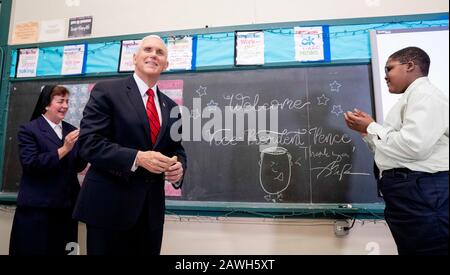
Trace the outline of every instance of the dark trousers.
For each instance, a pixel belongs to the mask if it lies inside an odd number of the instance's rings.
[[[405,169],[395,169],[383,172],[383,176],[379,183],[379,187],[385,201],[385,218],[391,231],[397,246],[398,252],[401,255],[411,254],[424,255],[448,255],[449,235],[449,211],[448,198],[449,192],[448,171],[431,174],[431,173],[416,172]]]
[[[66,250],[67,243],[77,242],[78,236],[78,222],[72,219],[72,209],[53,209],[18,206],[15,212],[10,239],[9,255],[66,255],[72,250]]]
[[[87,226],[87,255],[159,255],[161,249],[163,233],[163,227],[153,229],[150,226],[148,215],[147,202],[136,224],[131,228],[127,230],[120,230],[105,228],[100,228],[88,225]]]

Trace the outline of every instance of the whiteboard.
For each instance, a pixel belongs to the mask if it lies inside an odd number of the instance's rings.
[[[382,123],[389,111],[402,95],[389,93],[384,77],[385,77],[384,68],[388,57],[395,52],[401,49],[409,46],[413,46],[421,48],[429,55],[431,62],[428,76],[431,82],[444,92],[448,98],[449,92],[449,38],[448,27],[431,27],[433,28],[411,29],[381,30],[371,31],[370,36],[372,67],[374,86],[375,105],[377,122]]]

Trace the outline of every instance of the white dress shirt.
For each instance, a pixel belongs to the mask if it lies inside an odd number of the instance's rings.
[[[56,134],[59,138],[60,139],[62,139],[62,123],[61,121],[57,124],[54,123],[45,117],[45,115],[42,115],[47,122],[49,123],[50,127],[54,130]]]
[[[135,73],[134,72],[133,77],[137,85],[143,101],[144,107],[145,109],[147,102],[148,98],[147,91],[149,88],[147,84],[141,79],[140,80],[139,76]],[[155,84],[152,88],[152,89],[154,93],[154,98],[156,109],[157,110],[159,119],[160,125],[162,125],[162,121],[161,110],[157,93],[157,85]],[[132,172],[136,171],[138,167],[137,164],[137,156],[136,154],[135,160],[131,168]]]
[[[147,107],[146,106],[148,98],[147,91],[150,87],[148,87],[146,83],[141,79],[139,77],[136,73],[133,74],[134,80],[135,80],[142,98],[145,109]],[[157,92],[157,85],[155,84],[151,89],[153,90],[154,94],[154,98],[156,109],[157,110],[160,124],[161,126],[162,124],[161,110]]]
[[[367,128],[368,135],[364,139],[375,154],[375,160],[377,165],[381,171],[396,168],[407,168],[411,170],[432,173],[449,170],[449,100],[447,96],[431,83],[427,77],[422,77],[417,79],[409,86],[401,97],[388,113],[383,125],[373,122]]]

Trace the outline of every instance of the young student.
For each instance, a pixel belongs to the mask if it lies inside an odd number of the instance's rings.
[[[448,254],[449,233],[448,235],[449,217],[448,195],[449,191],[448,175],[449,165],[449,102],[444,93],[434,86],[427,77],[430,65],[430,58],[422,49],[415,47],[407,47],[394,53],[388,58],[385,68],[385,77],[390,93],[403,95],[388,113],[383,125],[378,124],[367,114],[357,109],[353,112],[344,113],[346,125],[351,129],[359,132],[375,154],[375,161],[381,172],[379,187],[385,202],[385,218],[391,231],[397,246],[399,254]]]

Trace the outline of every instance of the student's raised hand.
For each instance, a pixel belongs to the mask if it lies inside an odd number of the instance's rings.
[[[344,113],[344,117],[346,125],[351,129],[356,131],[362,134],[367,134],[367,129],[368,125],[374,121],[373,118],[366,113],[361,111],[357,109],[354,109],[354,112],[348,111]]]
[[[371,117],[371,116],[364,112],[360,110],[355,108],[353,112],[353,114],[357,115],[357,116],[365,118],[369,118],[373,120]]]
[[[142,167],[147,170],[153,173],[161,174],[162,173],[169,169],[169,167],[176,163],[176,158],[170,158],[164,155],[159,152],[153,151],[139,151],[137,155],[137,165]]]

